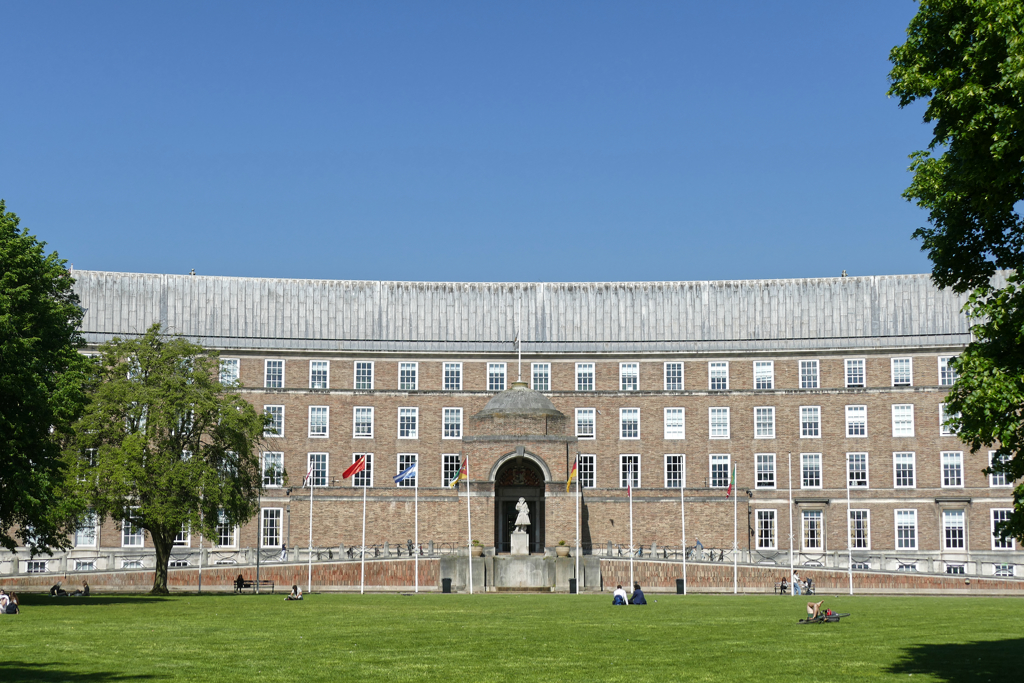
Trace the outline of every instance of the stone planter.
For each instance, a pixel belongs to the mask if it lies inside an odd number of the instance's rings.
[[[560,546],[555,546],[555,552],[557,557],[568,557],[570,548],[567,546],[558,545]]]
[[[483,552],[484,550],[483,546],[471,546],[471,556],[475,557],[479,557],[483,556]]]

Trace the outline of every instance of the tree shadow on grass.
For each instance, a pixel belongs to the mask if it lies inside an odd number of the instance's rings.
[[[101,683],[117,681],[143,680],[159,678],[151,675],[127,674],[112,672],[96,672],[80,673],[68,670],[65,664],[57,662],[42,663],[34,662],[4,661],[2,665],[2,680],[6,683],[66,682],[75,683]]]
[[[136,604],[159,602],[169,599],[164,596],[134,595],[121,595],[78,597],[52,597],[40,594],[33,595],[29,594],[19,595],[19,603],[24,607],[54,607],[106,605],[132,603]]]
[[[1024,651],[1024,638],[985,641],[956,644],[930,644],[916,645],[906,648],[898,660],[888,668],[887,672],[895,674],[926,674],[948,683],[956,683],[984,681],[1003,681],[1016,680],[1020,675],[1019,661],[1020,653]]]

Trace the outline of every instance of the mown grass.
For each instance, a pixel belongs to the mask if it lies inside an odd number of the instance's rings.
[[[969,598],[825,596],[825,605],[853,615],[837,624],[800,626],[806,599],[775,596],[696,596],[650,595],[648,607],[612,607],[608,595],[312,595],[300,603],[284,602],[281,595],[208,595],[144,596],[97,596],[81,599],[23,596],[23,615],[0,617],[0,679],[6,683],[26,681],[109,681],[134,680],[227,681],[311,681],[372,680],[397,681],[834,681],[1020,681],[1019,657],[1024,650],[1024,601],[1014,598]]]

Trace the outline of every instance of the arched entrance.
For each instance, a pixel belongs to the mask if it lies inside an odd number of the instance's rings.
[[[539,467],[527,458],[520,457],[511,460],[500,467],[495,476],[495,528],[496,552],[507,553],[511,551],[511,536],[517,515],[515,505],[522,496],[529,506],[530,528],[530,553],[543,552],[544,546],[544,477]]]

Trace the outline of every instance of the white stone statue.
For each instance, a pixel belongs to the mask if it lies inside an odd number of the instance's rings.
[[[525,527],[531,524],[529,517],[529,509],[528,505],[523,497],[520,498],[515,507],[518,513],[515,523],[515,531],[525,533],[526,531]]]

